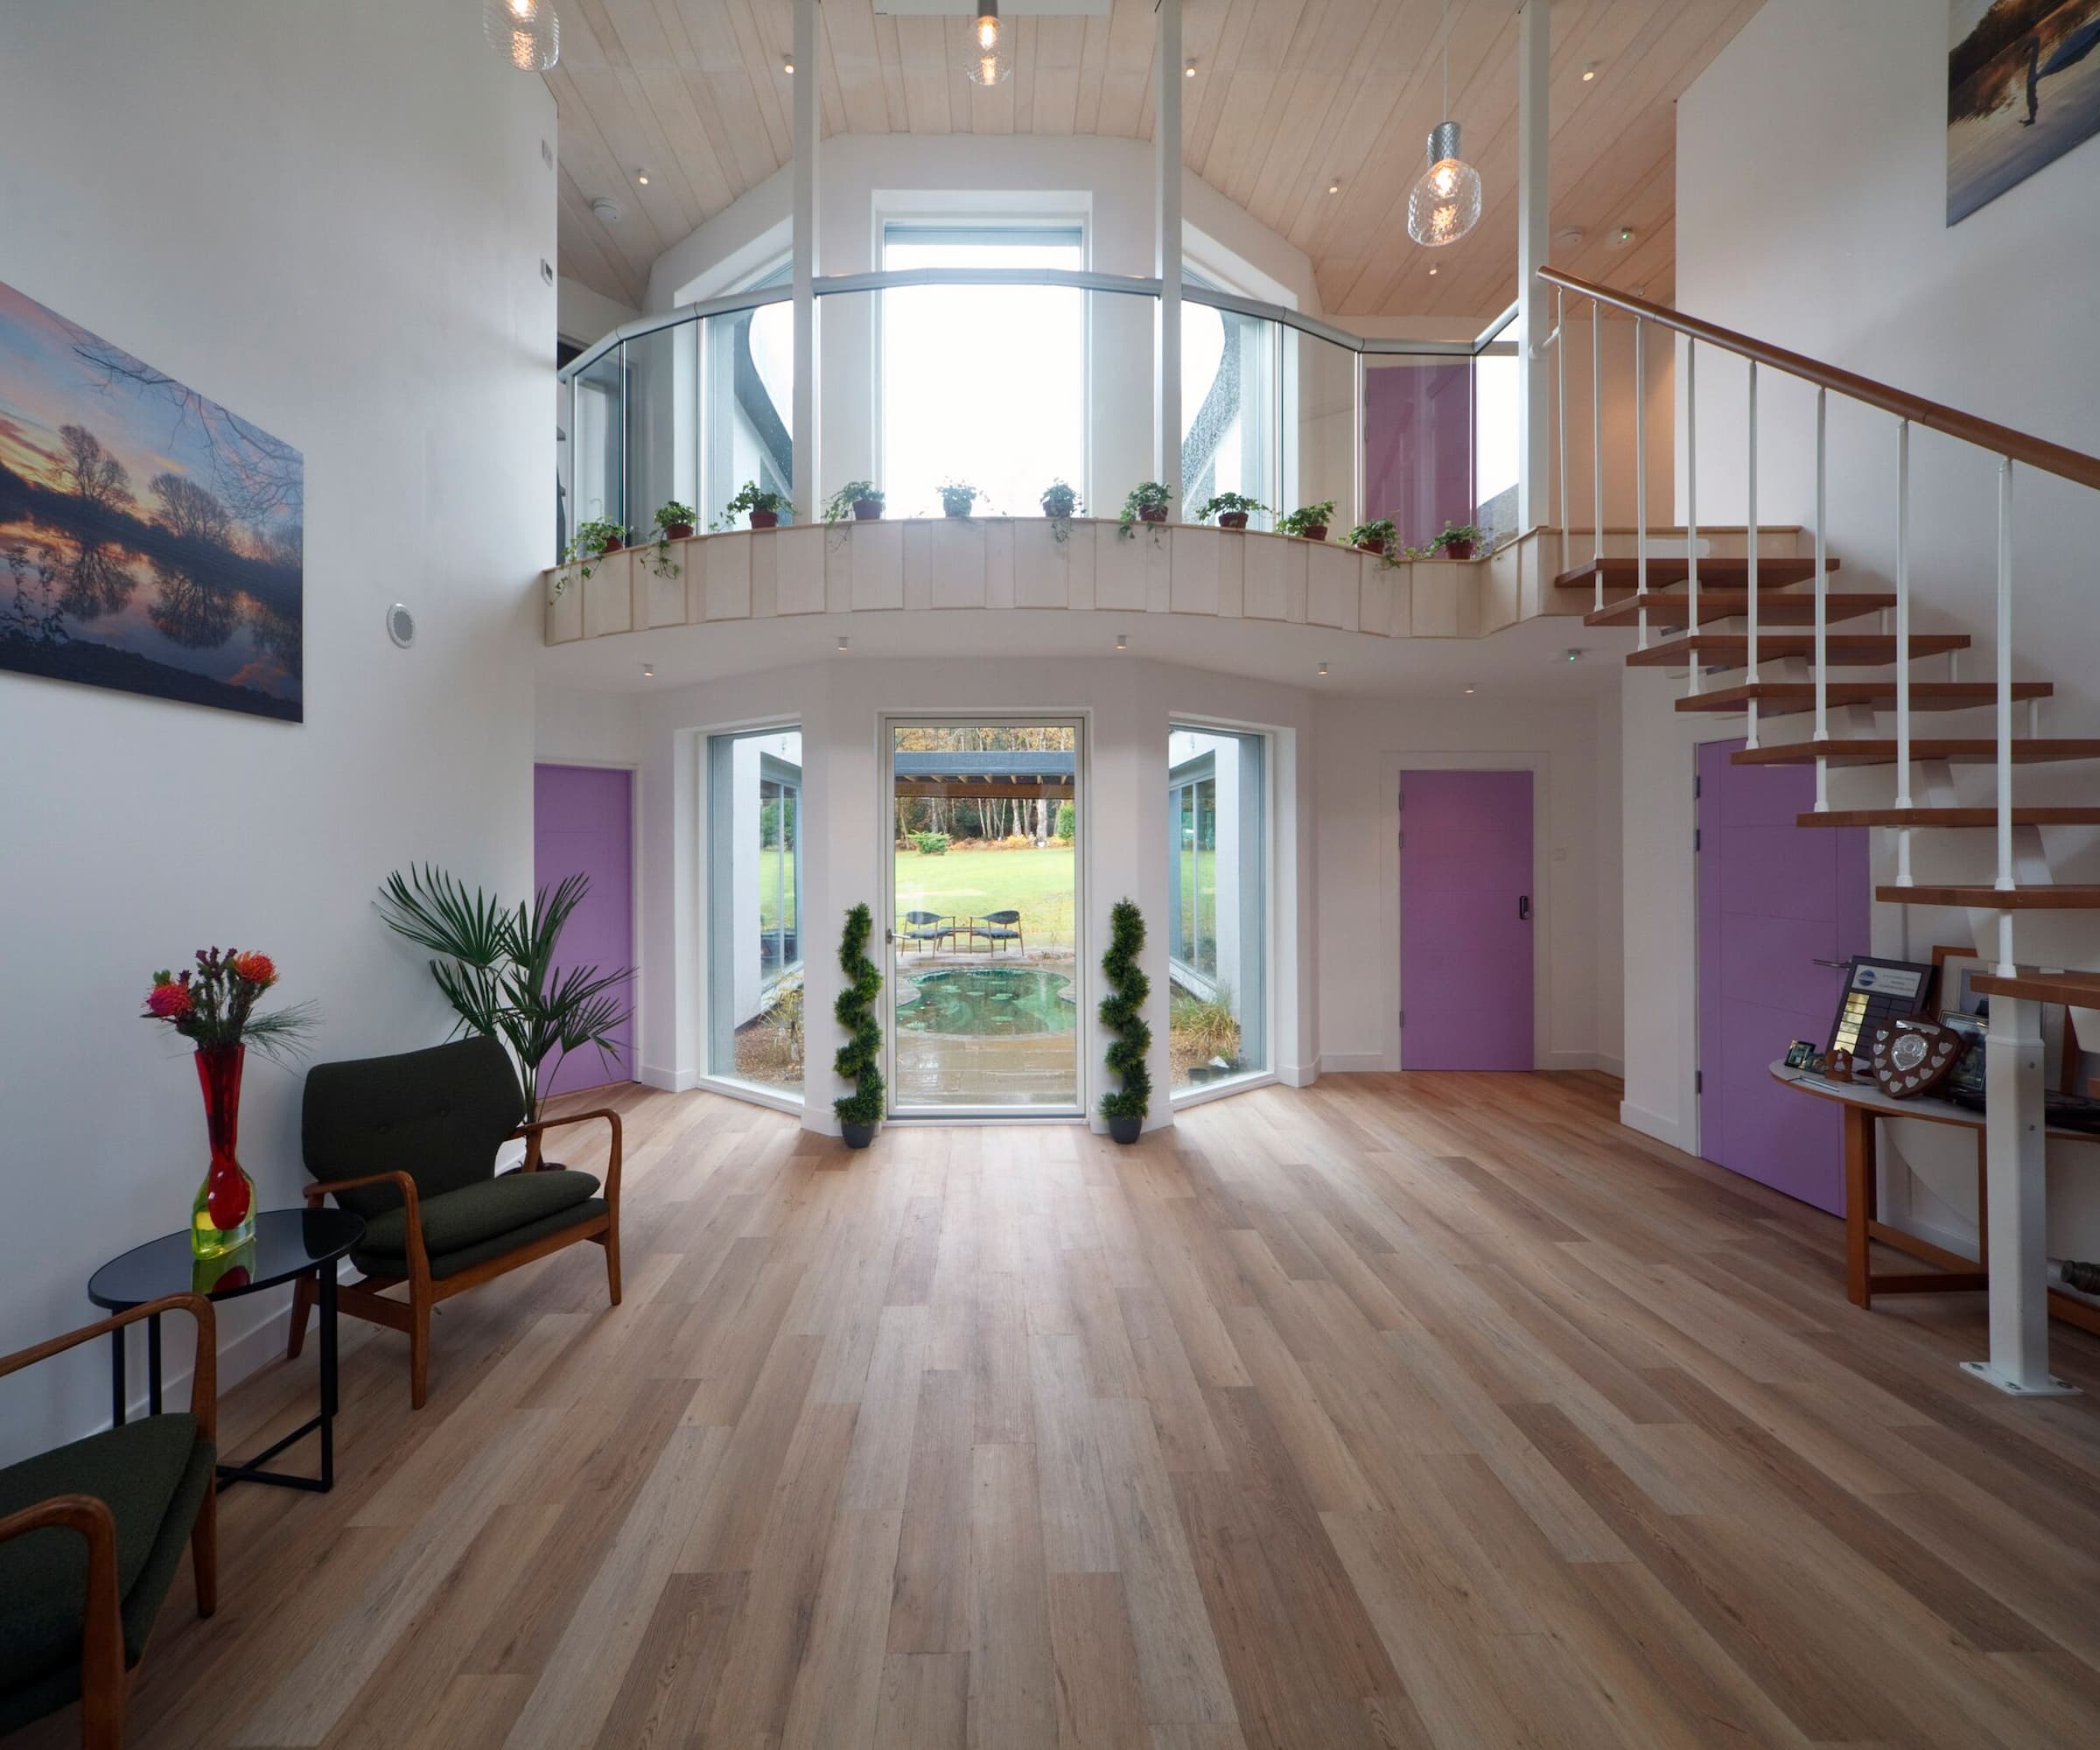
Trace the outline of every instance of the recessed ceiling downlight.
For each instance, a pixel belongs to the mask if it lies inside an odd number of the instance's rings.
[[[410,610],[403,603],[395,602],[387,610],[386,622],[388,636],[398,648],[407,648],[413,644],[416,634],[416,621]]]

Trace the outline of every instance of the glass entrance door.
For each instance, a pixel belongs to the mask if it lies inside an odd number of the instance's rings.
[[[1082,1000],[1078,835],[1081,829],[1082,726],[1069,720],[893,720],[888,727],[893,846],[887,999],[891,1052],[890,1096],[893,1114],[1076,1114],[1083,1110],[1079,1043]]]

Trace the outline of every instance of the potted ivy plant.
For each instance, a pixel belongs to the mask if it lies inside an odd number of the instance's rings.
[[[1330,522],[1335,509],[1334,500],[1326,500],[1299,508],[1279,519],[1278,529],[1284,535],[1320,542],[1326,541]]]
[[[788,502],[785,495],[760,487],[755,481],[747,481],[724,507],[722,518],[724,525],[732,525],[739,514],[748,514],[750,527],[755,530],[776,528]]]
[[[951,518],[962,518],[970,516],[976,500],[981,494],[976,486],[959,480],[949,480],[940,485],[937,489],[945,515]]]
[[[1256,500],[1239,494],[1228,492],[1215,494],[1205,502],[1199,511],[1197,521],[1208,522],[1214,514],[1221,528],[1243,529],[1247,527],[1250,513],[1265,512],[1266,508]]]
[[[837,960],[846,982],[835,1004],[834,1015],[849,1037],[834,1058],[834,1070],[852,1085],[853,1092],[834,1101],[834,1110],[841,1124],[843,1139],[849,1148],[864,1149],[872,1144],[883,1113],[885,1088],[879,1066],[882,1039],[874,1008],[884,982],[878,968],[866,951],[873,927],[870,907],[863,901],[846,912]]]
[[[1103,1096],[1101,1110],[1112,1139],[1121,1144],[1137,1142],[1149,1109],[1151,1079],[1147,1060],[1152,1035],[1142,1012],[1150,994],[1150,980],[1138,962],[1145,941],[1145,926],[1141,910],[1128,898],[1117,901],[1111,910],[1110,942],[1101,964],[1108,991],[1098,1005],[1099,1021],[1116,1036],[1104,1054],[1105,1066],[1120,1078],[1121,1087]]]
[[[1397,544],[1396,527],[1391,519],[1382,519],[1357,525],[1349,531],[1348,537],[1349,544],[1382,557],[1392,551]]]
[[[1069,519],[1076,514],[1080,507],[1079,495],[1074,487],[1059,478],[1044,490],[1040,497],[1041,507],[1046,516],[1054,519]]]
[[[574,548],[579,559],[589,561],[620,550],[625,543],[626,533],[624,525],[606,520],[592,520],[580,524],[577,529]],[[586,578],[591,574],[586,570],[582,574]]]
[[[1474,556],[1477,546],[1484,539],[1481,529],[1472,524],[1458,525],[1446,523],[1446,528],[1430,542],[1430,552],[1443,557],[1453,560],[1470,560]]]
[[[1172,489],[1162,482],[1149,480],[1139,483],[1127,494],[1119,520],[1119,538],[1129,538],[1134,534],[1134,523],[1163,524],[1167,521]]]
[[[660,541],[690,538],[694,534],[696,514],[691,507],[674,500],[667,502],[656,510],[654,520],[660,531]]]
[[[880,520],[887,495],[871,480],[855,480],[849,482],[834,494],[826,505],[822,517],[829,525],[842,522],[850,515],[856,520]]]

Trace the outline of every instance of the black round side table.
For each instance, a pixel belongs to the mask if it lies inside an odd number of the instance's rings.
[[[363,1220],[345,1210],[320,1208],[258,1212],[255,1239],[235,1252],[210,1261],[194,1258],[187,1230],[172,1234],[124,1253],[100,1267],[88,1284],[88,1298],[100,1307],[120,1312],[171,1294],[196,1292],[218,1303],[276,1287],[305,1275],[314,1278],[319,1322],[319,1413],[248,1460],[217,1467],[221,1487],[246,1480],[326,1493],[333,1481],[332,1418],[337,1407],[337,1264],[363,1236]],[[320,1438],[320,1474],[312,1478],[261,1468],[286,1447],[316,1431]],[[162,1400],[161,1317],[148,1318],[149,1410],[158,1414]],[[121,1425],[127,1418],[125,1331],[112,1334],[113,1420]]]

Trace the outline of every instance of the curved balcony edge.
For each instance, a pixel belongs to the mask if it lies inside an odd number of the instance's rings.
[[[720,533],[624,549],[590,564],[552,567],[540,575],[547,647],[682,626],[856,612],[1007,609],[1182,614],[1312,626],[1378,638],[1480,638],[1542,613],[1580,612],[1577,604],[1554,600],[1561,536],[1557,529],[1531,530],[1480,558],[1388,562],[1346,544],[1180,523],[1136,526],[1127,536],[1114,520],[977,517],[887,520]]]

